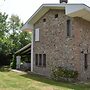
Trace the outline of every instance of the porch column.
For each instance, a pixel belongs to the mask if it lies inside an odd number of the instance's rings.
[[[33,29],[32,31],[32,38],[31,49],[31,72],[33,72]]]
[[[16,69],[20,69],[20,68],[21,56],[16,56]]]

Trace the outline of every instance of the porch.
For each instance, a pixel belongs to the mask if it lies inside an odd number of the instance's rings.
[[[31,70],[31,43],[28,44],[19,50],[15,52],[16,64],[16,69],[27,70]]]

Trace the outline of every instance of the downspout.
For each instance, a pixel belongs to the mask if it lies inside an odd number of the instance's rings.
[[[31,49],[31,72],[33,72],[33,29],[32,31],[32,38]]]

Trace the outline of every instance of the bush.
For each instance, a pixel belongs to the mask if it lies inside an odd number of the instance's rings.
[[[10,65],[10,66],[12,69],[16,69],[16,61],[14,57],[13,58],[13,59]]]
[[[63,80],[67,79],[65,80],[72,79],[76,79],[78,76],[78,72],[76,71],[70,70],[60,67],[55,67],[52,71],[52,76],[54,77],[51,77],[55,80],[65,79]]]
[[[4,66],[0,67],[0,72],[9,72],[10,70],[10,66]]]
[[[10,65],[10,61],[11,57],[10,55],[6,55],[2,53],[0,53],[0,66],[9,65]]]

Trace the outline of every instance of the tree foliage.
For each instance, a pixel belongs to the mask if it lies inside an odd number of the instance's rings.
[[[7,21],[8,15],[5,13],[0,13],[0,38],[3,38],[4,37],[6,32],[8,32],[8,25]]]
[[[11,42],[13,46],[11,49],[13,50],[11,52],[13,53],[19,49],[23,47],[27,44],[31,42],[31,34],[30,34],[26,32],[23,32],[19,29],[21,28],[23,24],[20,20],[18,16],[14,15],[13,14],[9,20],[9,30],[10,28],[9,33],[9,39]]]
[[[5,54],[6,55],[13,54],[18,50],[26,45],[31,42],[31,34],[26,32],[23,32],[19,29],[21,28],[23,24],[17,15],[12,15],[9,19],[8,16],[6,13],[0,13],[0,54]]]
[[[6,34],[8,31],[8,22],[7,24],[8,15],[5,13],[0,13],[0,53],[6,53],[6,49],[8,49],[5,47],[9,47],[7,45],[8,40],[7,42],[6,38]]]

